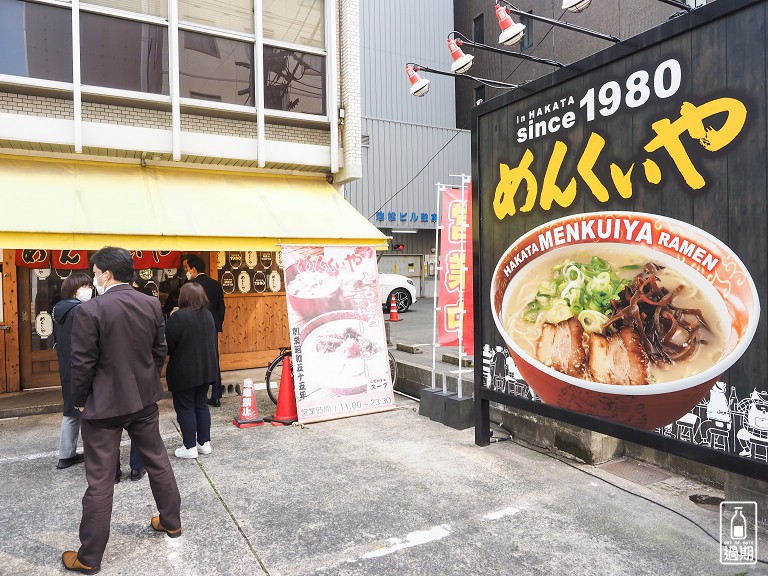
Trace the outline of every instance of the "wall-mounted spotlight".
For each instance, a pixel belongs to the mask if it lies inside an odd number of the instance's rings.
[[[564,0],[562,4],[562,9],[567,10],[573,13],[577,13],[581,12],[587,8],[590,4],[592,0]]]
[[[463,74],[472,66],[473,55],[467,55],[462,51],[461,47],[465,45],[499,54],[511,56],[517,58],[558,67],[563,67],[566,65],[557,61],[539,57],[520,52],[498,48],[473,41],[457,31],[451,31],[448,36],[448,43],[454,63],[451,68],[454,73]]]
[[[449,36],[447,40],[448,45],[453,61],[451,68],[451,72],[459,74],[463,74],[469,70],[472,66],[474,57],[470,54],[465,54],[454,39]]]
[[[429,90],[429,80],[421,78],[417,72],[420,67],[409,64],[406,65],[406,71],[411,84],[410,91],[411,95],[420,97],[426,95]]]
[[[421,78],[418,72],[421,71],[457,78],[469,79],[495,89],[509,89],[516,88],[523,84],[512,84],[494,80],[476,77],[469,75],[461,75],[450,72],[446,72],[427,67],[414,63],[406,63],[406,72],[411,84],[410,93],[415,96],[424,96],[429,90],[429,80]]]
[[[501,31],[499,38],[499,43],[508,46],[514,46],[520,43],[524,35],[526,27],[521,23],[517,23],[513,21],[507,9],[497,3],[496,8],[496,13]]]
[[[515,39],[518,43],[522,38],[525,28],[521,23],[522,29],[519,33],[519,38],[513,33],[507,31],[513,29],[509,23],[513,21],[509,15],[511,13],[547,23],[551,25],[560,27],[613,42],[620,42],[620,39],[614,36],[595,31],[584,27],[554,19],[548,18],[520,10],[506,0],[498,0],[506,6],[496,5],[496,12],[502,31],[499,39],[500,43],[510,45]],[[586,0],[581,0],[581,2],[577,2],[573,5],[583,4]],[[571,3],[570,0],[564,0],[563,7],[567,3]],[[666,2],[671,2],[675,0],[660,0]],[[589,2],[581,8],[583,10]],[[504,18],[508,19],[503,21]]]
[[[562,5],[562,9],[576,13],[581,12],[589,6],[592,0],[563,0]],[[677,0],[657,0],[663,3],[688,11],[694,10],[692,7],[684,2]]]

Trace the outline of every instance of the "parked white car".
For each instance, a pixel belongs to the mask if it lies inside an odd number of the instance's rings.
[[[406,312],[410,306],[417,301],[416,294],[416,289],[413,281],[406,277],[399,274],[379,273],[379,286],[381,303],[385,310],[389,310],[392,296],[394,295],[398,312]]]

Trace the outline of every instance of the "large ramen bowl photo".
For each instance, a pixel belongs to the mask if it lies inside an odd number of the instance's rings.
[[[554,220],[522,235],[503,253],[492,276],[490,294],[493,319],[522,378],[545,404],[648,430],[672,424],[703,400],[718,380],[746,351],[755,333],[760,314],[759,298],[750,274],[736,254],[715,237],[685,222],[651,214],[627,212],[582,213]]]

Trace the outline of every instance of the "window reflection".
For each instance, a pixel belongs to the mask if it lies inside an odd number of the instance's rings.
[[[167,0],[87,0],[87,4],[92,4],[137,13],[166,18],[168,13],[167,8],[168,4]]]
[[[253,55],[253,44],[184,30],[179,30],[180,48],[179,52],[180,72],[180,95],[184,97],[235,104],[254,106]]]
[[[254,28],[253,0],[178,0],[179,20],[183,22],[190,22],[206,26],[239,32],[252,33]]]
[[[265,46],[264,52],[265,96],[265,107],[271,109],[321,115],[326,114],[325,105],[325,57]]]
[[[81,71],[83,84],[158,94],[169,94],[168,75],[168,42],[167,27],[121,19],[81,11],[80,21],[81,31]]]
[[[324,47],[324,0],[263,0],[263,33],[265,38],[306,45],[320,48]]]
[[[66,82],[72,82],[72,60],[71,11],[67,9],[16,0],[0,0],[0,73],[24,77]]]

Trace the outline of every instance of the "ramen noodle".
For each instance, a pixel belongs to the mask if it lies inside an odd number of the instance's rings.
[[[525,267],[509,285],[502,308],[502,322],[509,336],[528,354],[557,370],[575,377],[616,384],[652,384],[684,378],[708,369],[720,359],[725,349],[726,325],[724,307],[714,288],[696,273],[675,262],[660,262],[657,253],[597,243],[587,247],[564,247],[543,255]],[[668,314],[673,326],[669,340],[670,349],[683,351],[676,355],[683,359],[675,361],[676,354],[656,354],[649,350],[646,335],[632,328],[632,319],[641,315],[623,314],[618,302],[628,303],[627,295],[637,294],[638,287],[652,285],[662,302],[673,303],[672,310],[684,310],[685,316],[678,312],[680,324],[676,334],[672,334],[679,324]],[[614,382],[601,375],[610,371],[614,359],[612,345],[629,352],[626,381]],[[561,366],[550,357],[551,348],[561,347],[568,338],[581,339],[583,350],[577,348],[566,354]],[[654,305],[643,295],[634,298]],[[695,346],[688,349],[687,336]]]

